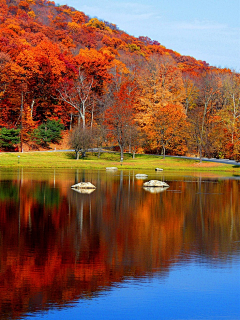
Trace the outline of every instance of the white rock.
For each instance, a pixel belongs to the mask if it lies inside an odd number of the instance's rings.
[[[71,186],[71,188],[76,189],[96,189],[96,188],[92,183],[88,182],[81,182],[77,184]]]
[[[145,187],[169,187],[169,185],[165,182],[157,180],[151,180],[146,182],[142,185]]]
[[[146,174],[136,174],[135,176],[136,178],[140,178],[144,179],[148,177],[148,175]]]
[[[163,171],[163,169],[161,168],[155,168],[155,171]]]
[[[116,167],[106,167],[106,170],[118,170],[118,168]]]

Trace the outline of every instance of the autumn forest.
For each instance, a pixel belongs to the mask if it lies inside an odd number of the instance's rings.
[[[66,5],[60,6],[51,1],[39,0],[0,0],[0,150],[22,151],[23,146],[29,150],[37,150],[41,147],[48,148],[48,140],[43,137],[48,124],[53,125],[66,135],[75,138],[77,133],[85,137],[91,137],[86,147],[117,146],[120,151],[155,153],[159,154],[192,155],[240,160],[240,74],[232,70],[213,67],[204,61],[200,61],[188,56],[184,56],[147,37],[134,37],[121,30],[114,24],[91,17]],[[60,140],[56,137],[51,140],[57,144]]]

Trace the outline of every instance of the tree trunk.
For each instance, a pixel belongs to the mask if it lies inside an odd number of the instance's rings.
[[[84,101],[82,104],[82,114],[81,112],[82,122],[83,122],[82,125],[83,129],[85,129],[85,113],[86,109]]]
[[[20,117],[20,124],[21,128],[20,135],[20,151],[23,152],[23,105],[24,101],[23,90],[21,93],[21,102]]]
[[[203,140],[203,136],[204,130],[205,120],[207,112],[208,102],[204,104],[204,109],[202,121],[200,136],[200,141],[199,150],[200,156],[199,154],[200,162],[202,162],[202,156]]]
[[[76,153],[76,160],[79,160],[79,151],[75,151]]]
[[[94,104],[91,111],[91,130],[93,126],[94,112]]]
[[[69,130],[73,129],[72,128],[73,114],[71,112],[70,117],[70,121]]]
[[[120,145],[120,160],[122,163],[123,159],[123,147],[124,146]]]
[[[202,144],[200,141],[199,150],[199,160],[201,164],[202,161]]]
[[[166,150],[164,144],[163,147],[163,159],[165,159]]]
[[[33,98],[31,105],[31,119],[33,116],[33,109],[35,101]]]

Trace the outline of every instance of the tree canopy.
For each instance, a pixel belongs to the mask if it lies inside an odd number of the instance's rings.
[[[104,126],[107,131],[105,144],[118,145],[122,152],[130,149],[130,139],[134,129],[145,140],[135,144],[140,151],[157,152],[164,154],[195,154],[201,156],[240,158],[240,116],[240,74],[233,71],[209,66],[206,62],[178,53],[147,37],[134,37],[121,30],[116,25],[86,15],[66,5],[60,6],[51,1],[41,0],[14,1],[10,0],[0,0],[0,127],[8,129],[20,129],[23,142],[32,146],[40,141],[32,133],[41,131],[41,125],[51,120],[60,120],[66,130],[71,129],[75,126],[88,127],[92,130]],[[119,136],[121,121],[124,128]],[[164,140],[162,127],[166,127]]]

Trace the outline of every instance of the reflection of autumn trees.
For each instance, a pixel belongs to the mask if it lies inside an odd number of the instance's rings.
[[[233,250],[235,241],[239,241],[239,211],[237,198],[239,194],[239,182],[228,180],[229,181],[215,182],[214,184],[209,181],[195,186],[196,193],[195,204],[196,208],[195,213],[197,214],[196,217],[187,214],[185,221],[185,228],[187,235],[191,236],[191,241],[187,240],[188,246],[191,244],[193,249],[195,246],[196,253],[201,250],[202,255],[208,258],[213,256],[220,259],[226,258],[227,255]],[[192,227],[192,223],[196,223],[197,229],[194,231]],[[208,246],[205,246],[204,243],[208,243]]]
[[[229,259],[237,253],[240,230],[238,199],[239,193],[239,180],[208,180],[204,178],[191,178],[191,181],[165,179],[171,184],[168,190],[159,194],[152,194],[142,189],[142,180],[135,180],[133,172],[121,172],[116,175],[104,172],[93,173],[82,171],[71,173],[47,173],[44,181],[38,181],[33,176],[22,173],[16,180],[3,179],[0,184],[0,245],[1,249],[0,264],[0,306],[2,314],[12,314],[14,318],[23,313],[47,307],[49,302],[62,305],[85,296],[89,297],[106,287],[129,276],[139,276],[150,275],[157,271],[160,275],[164,275],[174,263],[190,259],[201,258],[220,263]],[[72,183],[84,180],[93,182],[98,188],[91,194],[80,194],[70,189]],[[11,193],[5,192],[7,187]]]

